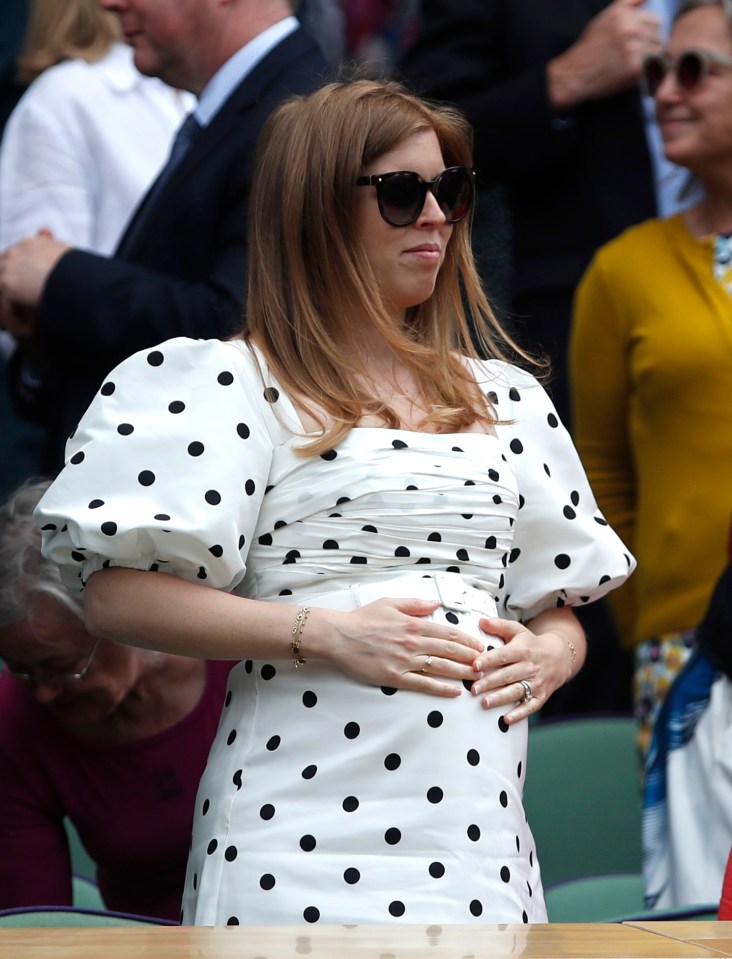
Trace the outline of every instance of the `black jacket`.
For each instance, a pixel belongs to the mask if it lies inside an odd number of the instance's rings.
[[[554,114],[547,98],[546,63],[572,45],[607,0],[422,0],[422,30],[399,64],[401,76],[417,91],[435,99],[453,102],[465,113],[475,129],[475,164],[480,182],[506,184],[513,230],[514,289],[517,296],[548,290],[566,290],[570,295],[596,248],[629,226],[655,214],[655,195],[638,90],[585,103],[561,118]]]

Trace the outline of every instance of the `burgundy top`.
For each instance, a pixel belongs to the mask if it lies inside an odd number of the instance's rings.
[[[70,856],[63,821],[66,815],[73,821],[86,848],[98,866],[97,881],[107,909],[178,920],[197,788],[218,723],[231,662],[208,662],[205,692],[193,710],[175,726],[141,741],[119,744],[88,742],[65,730],[19,681],[0,675],[0,908],[33,905],[68,905],[72,903]]]

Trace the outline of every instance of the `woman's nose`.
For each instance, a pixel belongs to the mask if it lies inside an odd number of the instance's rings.
[[[662,79],[657,89],[654,97],[657,104],[671,99],[676,100],[681,95],[682,90],[677,81],[675,69],[668,69]]]
[[[432,191],[428,190],[426,194],[425,202],[417,222],[425,221],[430,222],[444,223],[446,220],[446,216],[436,199]]]
[[[37,701],[42,704],[47,704],[52,702],[57,698],[61,691],[63,686],[63,680],[56,678],[37,678],[34,682],[34,695]]]

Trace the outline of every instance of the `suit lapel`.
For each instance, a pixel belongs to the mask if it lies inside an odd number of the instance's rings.
[[[260,102],[277,83],[278,78],[289,68],[291,64],[309,50],[318,50],[315,42],[308,37],[302,29],[298,29],[273,48],[235,88],[216,114],[209,125],[203,129],[171,177],[171,182],[181,182],[191,175],[195,169],[217,147],[221,140],[227,137],[233,127],[242,122],[242,117]]]

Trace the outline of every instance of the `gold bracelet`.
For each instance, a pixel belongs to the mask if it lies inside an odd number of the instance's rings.
[[[305,606],[299,609],[295,617],[292,627],[292,632],[291,649],[293,657],[293,664],[295,668],[305,664],[306,660],[301,657],[301,645],[302,633],[311,608]]]
[[[567,639],[567,643],[571,656],[570,678],[574,674],[574,670],[576,663],[576,649],[575,644],[571,641]]]

